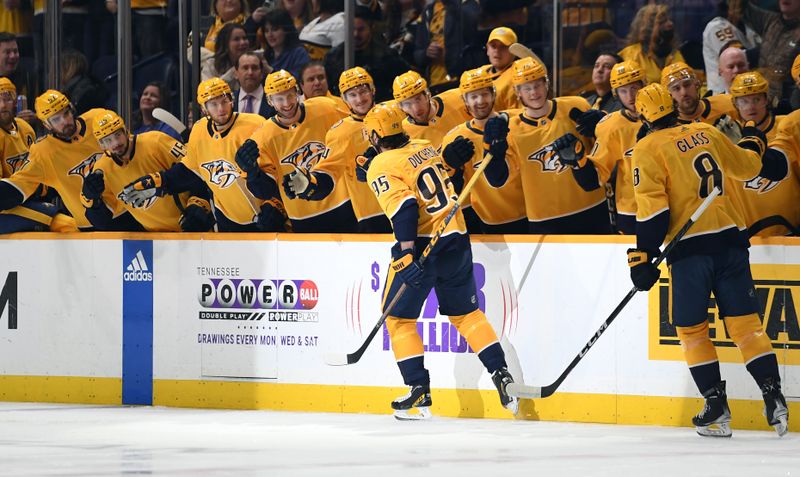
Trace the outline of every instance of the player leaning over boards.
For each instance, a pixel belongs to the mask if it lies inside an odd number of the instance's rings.
[[[266,201],[256,197],[248,190],[242,170],[238,168],[233,159],[240,145],[265,123],[265,119],[256,114],[234,112],[232,91],[226,82],[218,78],[212,78],[200,83],[197,90],[197,100],[205,116],[194,124],[187,145],[187,154],[180,162],[165,170],[144,176],[125,187],[121,199],[135,207],[144,207],[152,197],[189,191],[200,191],[206,184],[211,191],[213,201],[213,218],[201,205],[190,211],[192,222],[201,225],[209,221],[216,221],[216,230],[222,232],[236,232],[283,231],[285,220],[282,203],[276,199]]]
[[[788,429],[788,410],[781,389],[777,362],[770,340],[764,332],[758,314],[759,307],[750,271],[747,234],[740,214],[725,191],[729,179],[745,179],[756,176],[779,179],[786,173],[786,163],[764,155],[766,143],[763,133],[753,126],[746,126],[737,147],[714,127],[704,123],[679,124],[670,93],[661,84],[650,84],[638,92],[635,107],[653,132],[636,144],[633,151],[634,188],[637,205],[637,248],[627,251],[632,283],[640,290],[649,290],[658,280],[660,272],[651,262],[662,243],[671,239],[703,200],[716,187],[723,191],[667,257],[671,282],[671,317],[678,334],[693,379],[705,399],[705,408],[691,420],[700,435],[729,437],[732,433],[729,424],[731,417],[716,351],[709,337],[707,306],[712,290],[729,334],[742,353],[747,369],[757,382],[764,396],[766,421],[782,436]]]
[[[3,77],[0,80],[0,179],[8,178],[19,169],[28,163],[29,149],[37,137],[29,124],[21,118],[16,118],[17,96],[16,86],[7,78]],[[37,190],[22,204],[0,212],[0,233],[8,233],[28,231],[74,232],[78,230],[74,219],[66,214],[60,213],[58,207],[44,198],[47,188],[38,189],[37,185]],[[13,191],[8,198],[16,200]],[[4,201],[0,196],[0,204]]]
[[[577,138],[570,133],[557,140],[556,144],[561,162],[571,166],[573,175],[580,186],[588,192],[600,188],[601,184],[605,185],[610,217],[618,232],[625,234],[635,234],[636,210],[631,173],[631,156],[637,135],[642,125],[635,108],[636,93],[644,86],[646,81],[644,71],[638,64],[632,61],[625,61],[614,65],[611,71],[610,79],[613,95],[619,99],[623,108],[604,117],[597,125],[594,133],[596,137],[595,145],[585,160],[582,153],[586,150],[580,145],[576,146]]]
[[[296,171],[283,176],[284,193],[306,200],[322,200],[334,192],[335,184],[339,184],[340,189],[344,187],[350,199],[355,216],[358,222],[357,230],[362,233],[390,233],[391,226],[367,183],[365,170],[357,171],[360,167],[356,161],[370,146],[363,132],[363,118],[374,105],[375,89],[373,79],[361,66],[343,71],[339,79],[339,90],[344,101],[350,109],[350,115],[333,124],[326,134],[324,143],[328,150],[325,158],[321,160],[306,174],[301,172],[305,177],[298,176]]]
[[[409,393],[393,401],[392,406],[398,419],[417,419],[429,417],[431,403],[429,374],[424,365],[423,346],[416,324],[422,306],[431,289],[436,290],[442,315],[447,315],[490,373],[503,405],[516,414],[519,402],[504,391],[513,380],[507,369],[504,354],[494,330],[478,306],[470,242],[460,210],[442,233],[423,268],[418,263],[419,254],[429,242],[437,227],[453,206],[456,197],[441,157],[428,140],[410,140],[401,125],[404,114],[395,108],[382,104],[373,108],[365,117],[364,128],[371,143],[380,152],[373,160],[368,171],[368,179],[382,208],[390,219],[397,242],[392,248],[392,263],[387,276],[384,292],[384,306],[390,302],[404,282],[408,287],[387,318],[386,323],[396,360],[406,385],[410,386]],[[417,408],[420,414],[408,414],[412,408]],[[471,150],[463,160],[471,156]]]
[[[300,102],[300,90],[294,77],[284,69],[268,74],[264,88],[268,103],[276,110],[276,114],[240,148],[236,155],[237,164],[248,173],[247,186],[254,195],[267,199],[281,195],[294,232],[309,233],[346,233],[356,231],[356,221],[345,184],[340,182],[321,186],[333,190],[330,194],[319,200],[313,200],[319,185],[317,180],[333,181],[332,177],[325,175],[314,175],[310,173],[313,167],[325,158],[328,150],[324,142],[326,133],[343,115],[331,100],[325,97],[316,97]],[[280,188],[277,183],[288,174],[293,174],[286,187]]]
[[[465,182],[470,180],[486,154],[491,153],[493,158],[487,167],[484,176],[478,179],[470,196],[470,203],[480,221],[481,232],[489,234],[516,234],[527,233],[528,227],[516,148],[509,149],[508,135],[508,114],[494,112],[495,86],[488,70],[484,67],[463,72],[460,81],[460,88],[466,108],[472,114],[472,119],[455,127],[445,136],[442,145],[444,151],[443,158],[447,166],[462,175]],[[473,154],[469,157],[457,154],[450,154],[450,149],[459,147],[459,140],[466,140],[472,143]],[[455,162],[450,158],[466,158],[466,163]]]
[[[105,230],[115,217],[127,212],[147,231],[207,231],[214,225],[210,217],[210,206],[207,199],[210,195],[204,185],[200,191],[205,197],[192,197],[187,203],[186,196],[153,196],[141,207],[134,207],[120,199],[124,186],[150,171],[168,169],[185,156],[185,145],[158,130],[135,135],[129,133],[122,119],[113,111],[107,110],[93,119],[93,133],[105,154],[95,164],[93,172],[85,178],[82,193],[87,217],[98,230]]]
[[[0,181],[0,210],[6,210],[19,205],[34,194],[40,184],[44,185],[56,191],[80,230],[87,231],[92,229],[92,225],[85,216],[80,196],[84,178],[90,173],[95,162],[103,153],[92,134],[92,119],[103,111],[95,108],[77,117],[68,97],[55,90],[48,90],[35,99],[36,114],[48,131],[48,135],[31,145],[27,160],[20,165],[12,176]],[[137,229],[138,225],[127,215],[122,215],[116,225],[119,230]]]

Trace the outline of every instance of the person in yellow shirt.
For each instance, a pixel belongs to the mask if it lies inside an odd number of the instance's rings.
[[[234,112],[231,88],[221,78],[212,78],[200,83],[197,90],[197,99],[205,116],[194,124],[188,141],[186,157],[168,169],[146,175],[127,185],[122,192],[120,199],[136,208],[146,206],[153,197],[190,191],[200,191],[206,185],[212,193],[211,207],[216,223],[215,230],[222,232],[273,232],[285,230],[285,215],[283,207],[279,200],[262,200],[253,195],[248,188],[246,181],[250,179],[237,165],[233,159],[242,143],[265,124],[265,119],[256,114]],[[205,210],[193,209],[196,221],[201,223],[207,219]]]
[[[741,352],[748,371],[761,389],[768,423],[782,436],[788,429],[788,410],[781,390],[777,359],[758,315],[759,305],[750,271],[747,234],[741,214],[725,190],[728,178],[743,180],[759,175],[778,180],[787,172],[785,162],[775,161],[766,156],[766,139],[758,128],[748,124],[743,130],[744,136],[736,145],[713,126],[699,122],[681,125],[673,108],[673,98],[662,84],[651,84],[640,90],[636,98],[637,110],[652,132],[636,144],[633,153],[634,188],[637,205],[636,248],[627,250],[631,279],[637,290],[648,290],[659,280],[660,272],[652,262],[663,243],[671,241],[706,197],[717,187],[724,191],[694,223],[688,233],[676,244],[667,257],[671,284],[670,297],[672,323],[676,328],[692,377],[705,400],[705,406],[692,420],[699,435],[729,438],[731,414],[727,403],[726,384],[721,378],[719,362],[708,329],[708,300],[713,292],[727,331]]]
[[[392,261],[384,287],[383,306],[391,302],[404,283],[405,291],[390,311],[386,323],[396,360],[405,384],[410,387],[409,393],[394,400],[391,405],[398,419],[418,419],[430,417],[430,376],[424,365],[423,342],[417,331],[417,321],[423,304],[433,287],[439,298],[439,309],[462,334],[492,377],[500,397],[501,404],[516,415],[519,401],[506,393],[506,386],[514,381],[507,369],[504,353],[496,334],[478,305],[470,244],[463,216],[459,209],[445,228],[424,264],[419,261],[420,253],[430,242],[440,224],[451,211],[457,198],[440,155],[428,140],[411,140],[402,127],[402,112],[388,105],[382,104],[373,108],[364,119],[364,128],[370,142],[379,153],[370,164],[367,178],[383,210],[392,223],[396,243],[391,249]],[[465,163],[471,155],[470,150],[460,161]],[[409,414],[415,408],[419,414]]]
[[[545,67],[532,58],[525,58],[514,62],[514,85],[524,109],[509,116],[509,137],[518,151],[520,174],[525,200],[530,233],[543,234],[602,234],[611,232],[605,201],[605,194],[599,189],[587,192],[580,187],[569,172],[570,166],[562,163],[552,145],[554,141],[568,133],[579,136],[575,123],[570,117],[575,115],[572,111],[583,112],[591,108],[583,97],[560,97],[552,100],[548,99],[549,79]],[[581,136],[580,144],[590,148],[593,143],[590,138]]]
[[[679,123],[704,122],[722,128],[733,123],[735,111],[730,95],[724,94],[716,95],[705,98],[701,98],[700,90],[701,84],[693,69],[683,62],[676,62],[665,67],[662,72],[660,82],[671,94],[677,105]]]
[[[300,102],[300,92],[296,79],[284,69],[269,74],[265,82],[265,93],[270,104],[277,113],[240,148],[236,155],[237,164],[248,174],[248,187],[253,194],[264,199],[280,197],[285,207],[294,232],[309,233],[348,233],[356,230],[356,221],[346,184],[341,181],[337,182],[328,174],[312,174],[312,168],[325,159],[329,151],[324,142],[327,131],[344,116],[331,101],[324,97],[317,97]],[[322,198],[318,180],[332,183],[324,184],[321,190],[332,191]],[[284,187],[276,187],[280,181]]]
[[[640,65],[645,71],[647,83],[652,83],[660,81],[662,69],[669,64],[685,61],[680,51],[676,48],[674,34],[674,25],[668,6],[663,4],[649,4],[643,6],[637,13],[631,25],[628,37],[629,45],[621,50],[619,54],[624,60],[633,61]]]
[[[516,58],[509,50],[510,46],[517,42],[517,34],[509,27],[498,27],[491,31],[486,44],[487,56],[490,64],[485,66],[493,76],[496,92],[495,109],[499,111],[515,109],[522,107],[516,94],[512,82],[514,72],[512,65]]]

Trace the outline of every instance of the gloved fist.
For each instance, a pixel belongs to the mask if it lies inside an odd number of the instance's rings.
[[[747,121],[741,131],[742,138],[737,143],[738,146],[756,152],[759,156],[763,156],[767,148],[768,143],[765,133],[758,128],[753,121]]]
[[[258,173],[260,169],[258,165],[259,151],[257,143],[251,139],[247,139],[238,149],[235,155],[235,161],[241,170],[249,175]]]
[[[179,220],[179,225],[183,232],[207,232],[213,228],[215,221],[211,208],[210,203],[206,200],[199,197],[192,196],[189,199],[182,215]]]
[[[286,214],[285,209],[282,203],[279,199],[273,198],[265,202],[261,207],[260,212],[258,215],[256,224],[259,229],[264,232],[281,232],[285,231]]]
[[[378,150],[373,146],[369,146],[363,154],[356,157],[356,167],[355,171],[357,180],[360,182],[367,182],[367,173],[370,165],[373,159],[378,155]]]
[[[85,198],[91,201],[97,200],[101,198],[105,187],[104,184],[104,175],[102,170],[96,170],[86,176],[83,181],[82,193]]]
[[[413,288],[420,288],[423,272],[423,268],[418,261],[414,260],[414,253],[412,248],[401,250],[398,242],[392,249],[393,260],[390,266],[397,277],[409,286]]]
[[[123,188],[120,197],[124,202],[131,205],[136,208],[143,207],[149,200],[155,196],[163,196],[162,180],[159,172],[144,176],[132,182]]]
[[[737,122],[727,115],[724,115],[716,122],[715,127],[729,138],[731,142],[736,143],[742,138],[743,134],[742,129]]]
[[[595,137],[595,129],[597,124],[606,114],[604,111],[592,109],[582,112],[577,108],[572,108],[569,114],[570,118],[576,123],[576,128],[579,134],[588,137]]]
[[[474,153],[474,144],[469,140],[459,135],[456,139],[445,147],[442,154],[445,162],[451,169],[459,169],[471,159]]]
[[[489,146],[498,141],[506,141],[508,132],[509,132],[508,123],[506,119],[502,114],[494,117],[489,118],[486,123],[484,129],[484,143]]]
[[[658,254],[634,248],[627,249],[628,261],[630,269],[631,280],[636,288],[641,291],[646,291],[651,289],[658,280],[660,276],[660,270],[652,263],[652,259],[654,259]]]
[[[577,168],[581,166],[580,161],[585,157],[585,149],[581,140],[571,133],[567,133],[560,137],[553,142],[553,148],[555,149],[561,163],[568,166]]]
[[[291,199],[299,198],[307,200],[313,195],[317,188],[317,181],[312,172],[306,170],[302,168],[296,168],[296,170],[283,176],[282,184],[287,197]]]

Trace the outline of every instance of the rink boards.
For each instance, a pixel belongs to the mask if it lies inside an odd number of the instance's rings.
[[[321,359],[325,351],[355,351],[380,315],[380,301],[391,243],[388,236],[336,236],[193,234],[17,234],[0,240],[0,400],[177,406],[183,407],[387,413],[389,400],[405,392],[384,329],[359,363],[345,367],[328,367]],[[500,337],[513,375],[531,385],[552,383],[631,287],[624,252],[633,243],[626,237],[472,237],[479,303]],[[552,398],[523,402],[521,416],[529,419],[686,426],[701,404],[668,318],[668,275],[664,273],[660,284],[633,299]],[[499,403],[491,381],[464,340],[438,311],[434,293],[427,300],[418,323],[434,388],[434,412],[442,416],[509,418]],[[752,270],[766,325],[777,354],[787,397],[800,397],[800,333],[796,303],[800,303],[800,240],[782,238],[757,241],[751,249]],[[710,302],[709,314],[737,429],[766,429],[759,392],[741,363],[741,359]],[[795,401],[790,403],[793,413],[800,412]]]

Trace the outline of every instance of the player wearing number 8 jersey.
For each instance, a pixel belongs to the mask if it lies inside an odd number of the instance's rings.
[[[392,405],[398,418],[424,418],[431,403],[429,374],[424,365],[422,341],[415,322],[432,287],[436,290],[442,315],[447,315],[490,373],[500,395],[501,403],[515,413],[518,402],[505,393],[505,386],[513,380],[506,368],[504,354],[494,330],[479,307],[473,269],[471,249],[462,213],[459,209],[444,231],[422,267],[418,256],[431,240],[439,224],[452,209],[457,198],[440,155],[429,141],[409,139],[402,127],[403,113],[396,108],[381,103],[371,110],[363,120],[368,139],[379,152],[369,167],[367,178],[384,212],[391,221],[397,242],[392,249],[392,263],[389,269],[384,291],[384,308],[405,282],[406,288],[387,318],[386,322],[395,356],[405,383],[411,387],[410,393],[394,401]],[[453,149],[464,156],[462,163],[472,156],[471,143],[461,138],[466,147]],[[412,408],[418,408],[421,414],[411,415],[406,413]]]
[[[679,124],[669,92],[661,84],[652,84],[640,90],[635,98],[637,111],[653,132],[637,143],[633,150],[633,170],[634,190],[637,206],[637,248],[627,251],[633,285],[642,290],[651,289],[661,274],[651,262],[663,242],[671,240],[703,200],[717,186],[723,194],[714,201],[667,257],[671,283],[671,316],[694,381],[706,401],[705,408],[692,419],[700,435],[727,437],[731,435],[729,410],[717,355],[708,330],[708,303],[712,290],[729,334],[742,353],[746,367],[761,389],[768,421],[781,435],[787,431],[788,411],[781,391],[776,357],[758,316],[758,304],[749,267],[748,242],[743,219],[723,186],[731,179],[746,179],[757,175],[779,181],[786,173],[786,163],[765,155],[766,139],[759,129],[747,124],[743,130],[744,137],[735,145],[720,131],[705,123]]]

